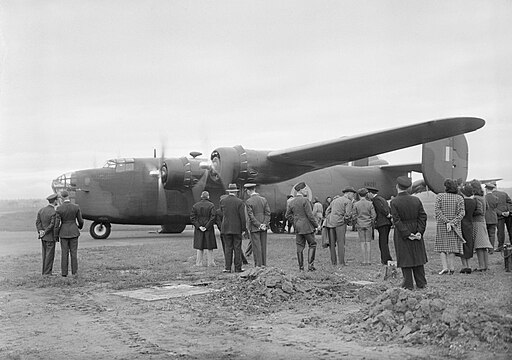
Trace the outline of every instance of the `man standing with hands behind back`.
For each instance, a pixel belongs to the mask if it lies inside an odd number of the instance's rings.
[[[246,201],[246,205],[248,220],[247,228],[250,234],[251,241],[255,263],[255,267],[266,266],[267,238],[267,231],[270,221],[271,211],[267,201],[264,197],[255,192],[256,184],[249,183],[244,185],[247,190],[249,197]]]
[[[220,201],[220,207],[222,214],[221,234],[224,238],[225,246],[225,268],[222,272],[230,273],[232,269],[233,257],[234,254],[234,268],[235,272],[242,272],[242,234],[246,229],[246,225],[245,206],[242,200],[237,197],[238,189],[236,184],[232,183],[227,187],[228,196],[222,197]]]
[[[78,238],[84,223],[79,206],[71,203],[68,192],[64,190],[60,193],[64,203],[57,208],[57,214],[58,232],[61,244],[61,275],[65,278],[68,274],[68,265],[69,255],[71,258],[71,270],[73,275],[77,275],[78,267],[77,251],[78,249]]]
[[[404,279],[402,287],[410,290],[414,289],[413,276],[416,283],[416,288],[424,288],[427,283],[425,276],[424,264],[428,261],[423,237],[426,227],[427,217],[420,199],[414,196],[410,195],[407,191],[412,184],[411,180],[405,176],[397,177],[397,196],[391,202],[391,212],[395,226],[394,235],[394,239],[397,261],[397,266],[401,268]]]
[[[42,246],[42,275],[52,275],[55,252],[55,243],[58,239],[55,229],[56,223],[56,214],[55,207],[57,203],[58,194],[53,194],[47,197],[49,204],[45,207],[39,210],[36,221],[36,227],[38,231],[38,236],[41,240]]]

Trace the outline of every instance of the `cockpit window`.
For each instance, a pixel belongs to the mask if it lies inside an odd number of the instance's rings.
[[[117,173],[118,172],[133,171],[134,169],[134,159],[132,158],[119,158],[121,159],[108,160],[106,164],[102,167],[105,168],[110,168],[115,169]]]

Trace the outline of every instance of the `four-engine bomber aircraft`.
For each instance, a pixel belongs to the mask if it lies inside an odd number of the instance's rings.
[[[425,122],[397,128],[274,151],[249,150],[240,146],[216,148],[208,159],[199,159],[200,153],[192,152],[191,157],[171,158],[128,158],[109,160],[103,168],[74,171],[58,177],[52,184],[52,189],[57,193],[65,189],[80,207],[84,218],[93,221],[89,232],[94,238],[104,239],[109,236],[112,224],[162,225],[162,232],[181,233],[190,222],[191,207],[198,200],[203,189],[209,191],[211,200],[217,205],[228,184],[235,183],[241,188],[247,182],[258,184],[258,192],[268,199],[272,212],[272,231],[279,232],[279,224],[286,205],[286,196],[293,192],[294,185],[303,180],[310,188],[310,195],[322,199],[340,193],[341,189],[347,186],[358,188],[370,186],[380,189],[380,194],[389,199],[394,193],[394,182],[397,177],[414,172],[423,172],[423,179],[414,183],[412,191],[417,192],[427,188],[437,193],[444,191],[443,183],[445,178],[466,180],[468,169],[468,146],[464,133],[472,132],[484,126],[485,120],[472,117],[460,117]],[[422,163],[390,165],[376,155],[422,144]]]

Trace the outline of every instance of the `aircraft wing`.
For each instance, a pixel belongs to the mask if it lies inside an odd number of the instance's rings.
[[[459,117],[431,121],[382,131],[378,131],[366,134],[347,137],[269,152],[267,156],[268,160],[278,163],[308,166],[312,168],[323,168],[388,152],[438,140],[474,131],[484,126],[485,122],[483,119],[471,117]]]

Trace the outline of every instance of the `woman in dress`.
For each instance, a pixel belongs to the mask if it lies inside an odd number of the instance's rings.
[[[465,183],[460,187],[460,192],[464,199],[465,214],[461,222],[462,231],[462,235],[465,241],[466,241],[463,245],[463,254],[455,254],[461,258],[462,266],[460,273],[470,274],[472,270],[469,265],[469,261],[473,256],[474,251],[473,230],[473,217],[476,209],[477,203],[473,196],[473,189],[470,183]]]
[[[441,260],[443,269],[438,273],[441,275],[454,273],[454,260],[455,254],[463,254],[463,242],[461,228],[461,221],[465,214],[464,203],[463,197],[458,194],[457,183],[451,179],[446,179],[444,183],[445,188],[445,192],[437,195],[434,206],[436,221],[436,235],[434,247],[435,251],[440,253]]]
[[[480,272],[488,270],[488,250],[493,249],[489,239],[485,219],[485,214],[487,206],[482,187],[481,182],[475,179],[470,182],[473,189],[474,197],[477,202],[477,206],[473,218],[473,233],[474,247],[476,251],[478,262],[478,267],[472,271]]]

